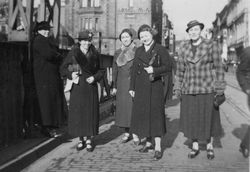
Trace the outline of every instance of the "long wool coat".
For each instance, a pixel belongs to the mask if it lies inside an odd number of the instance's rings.
[[[80,49],[79,45],[75,45],[72,49],[67,56],[63,63],[61,67],[61,75],[65,78],[72,79],[72,72],[81,70],[81,73],[79,77],[79,84],[74,84],[71,90],[69,110],[68,124],[69,134],[76,137],[81,136],[93,136],[98,134],[99,122],[99,106],[98,93],[97,82],[103,77],[103,72],[100,68],[100,62],[99,55],[96,49],[91,45],[87,54],[85,55]],[[91,77],[89,76],[94,76],[94,83],[90,84],[86,83],[86,78]]]
[[[146,53],[144,46],[139,47],[136,51],[132,71],[130,89],[131,90],[135,91],[135,96],[133,99],[132,117],[131,124],[131,132],[136,134],[140,136],[140,137],[161,136],[166,132],[165,120],[164,103],[164,98],[163,83],[161,78],[161,74],[172,71],[170,57],[166,49],[157,43],[153,43],[150,49]],[[146,68],[154,55],[156,57],[153,64],[154,77],[154,81],[149,81],[149,75],[144,69],[145,66]]]
[[[62,116],[64,112],[63,103],[64,98],[63,93],[63,83],[60,77],[59,68],[59,62],[61,59],[60,55],[56,52],[58,51],[50,39],[38,34],[35,38],[33,42],[33,65],[35,84],[39,103],[39,107],[41,114],[42,124],[45,126],[57,126],[60,124]]]
[[[130,127],[132,110],[132,98],[129,93],[130,79],[131,71],[131,67],[133,63],[134,53],[136,48],[130,47],[131,50],[127,51],[126,53],[122,53],[122,50],[120,49],[116,51],[114,56],[113,63],[113,76],[114,86],[117,90],[116,97],[116,109],[115,124],[120,127]],[[129,57],[130,60],[125,63],[126,64],[120,65],[117,64],[117,60],[118,56],[125,59],[126,57],[124,56],[133,56],[133,57]]]

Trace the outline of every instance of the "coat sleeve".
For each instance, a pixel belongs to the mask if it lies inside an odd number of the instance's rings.
[[[97,53],[97,60],[96,61],[97,71],[93,76],[95,80],[95,82],[96,82],[100,81],[103,77],[105,72],[105,69],[101,68],[100,63],[100,55],[101,54]]]
[[[161,47],[160,46],[158,54],[161,62],[159,67],[153,67],[154,75],[154,77],[156,77],[160,76],[165,73],[169,74],[170,73],[172,72],[172,62],[170,56],[168,52],[165,48]]]
[[[181,90],[183,80],[186,67],[185,64],[183,52],[183,45],[184,47],[183,43],[182,45],[179,52],[178,53],[178,58],[176,64],[176,76],[174,86],[174,90]]]
[[[72,57],[74,54],[74,49],[72,49],[68,54],[67,56],[63,61],[60,67],[60,73],[62,78],[64,79],[69,78],[67,79],[72,79],[73,65],[74,62]]]
[[[118,71],[118,67],[116,61],[118,53],[116,52],[113,59],[112,68],[112,76],[113,84],[113,88],[117,88],[117,81]]]
[[[33,44],[33,49],[35,53],[42,57],[46,60],[52,62],[58,62],[56,61],[60,60],[61,56],[51,45],[49,39],[45,38],[41,38],[43,39],[36,39]]]
[[[225,90],[226,86],[226,83],[224,79],[224,70],[222,61],[220,57],[220,49],[217,43],[216,42],[212,42],[212,48],[211,46],[212,52],[211,52],[212,54],[213,62],[215,70],[215,78],[216,76],[214,83],[214,87],[215,91],[224,90]]]
[[[130,82],[130,86],[129,90],[133,90],[134,91],[135,90],[135,86],[136,74],[136,67],[138,64],[138,55],[137,55],[139,51],[138,50],[140,49],[137,49],[135,53],[135,57],[133,63],[131,67],[131,71],[130,76],[131,74]]]

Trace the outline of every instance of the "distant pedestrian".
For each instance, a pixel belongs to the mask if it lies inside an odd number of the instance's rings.
[[[79,137],[79,142],[76,148],[78,150],[82,150],[86,147],[87,151],[92,152],[94,148],[92,137],[98,134],[99,122],[99,107],[98,92],[97,81],[100,81],[103,76],[104,71],[100,69],[100,60],[99,54],[96,49],[92,44],[92,40],[93,34],[89,30],[85,30],[80,32],[78,37],[79,43],[74,45],[61,66],[61,74],[63,78],[67,78],[69,82],[74,82],[69,86],[70,94],[69,111],[68,124],[69,134],[76,137]],[[66,86],[68,88],[68,82]]]
[[[134,43],[133,42],[133,34],[131,30],[126,28],[127,29],[123,29],[119,37],[120,40],[122,44],[120,49],[116,51],[114,56],[113,63],[113,76],[114,86],[113,93],[116,93],[116,109],[115,124],[120,127],[124,128],[125,132],[124,136],[122,138],[121,142],[124,143],[128,142],[130,138],[130,129],[132,109],[132,98],[129,93],[130,80],[131,76],[131,67],[133,63],[136,48]],[[132,133],[134,143],[135,145],[139,145],[139,139],[137,135],[133,134]]]
[[[192,140],[192,149],[188,156],[190,158],[196,157],[199,153],[199,141],[206,141],[207,143],[206,150],[207,148],[207,159],[214,159],[214,153],[212,141],[214,136],[221,136],[221,128],[219,108],[214,106],[214,95],[223,96],[226,85],[224,78],[224,71],[222,61],[220,57],[220,50],[216,43],[211,40],[207,40],[201,37],[201,32],[204,27],[204,24],[194,20],[188,23],[186,31],[189,34],[190,40],[183,42],[180,46],[179,56],[177,61],[176,78],[174,89],[177,97],[181,96],[180,119],[180,131],[182,131],[186,137]]]
[[[250,111],[250,47],[246,47],[241,51],[237,51],[237,56],[238,56],[240,60],[240,64],[238,66],[236,73],[237,79],[243,91],[247,94],[248,98],[248,106]],[[248,129],[245,135],[240,144],[240,150],[245,158],[249,156],[249,146],[250,126],[248,126]]]
[[[64,104],[63,87],[63,83],[60,77],[59,68],[60,63],[62,60],[62,56],[58,53],[56,45],[49,37],[49,33],[51,27],[49,23],[44,20],[36,25],[35,30],[36,35],[33,41],[33,65],[35,84],[39,104],[39,108],[41,115],[42,133],[50,137],[56,137],[57,135],[56,130],[62,122],[62,118],[64,113]]]
[[[158,160],[162,158],[161,141],[161,137],[166,133],[166,129],[164,101],[164,95],[162,77],[161,75],[166,72],[172,72],[171,64],[171,60],[169,54],[166,49],[162,46],[156,43],[153,37],[155,34],[154,30],[149,26],[145,24],[139,27],[138,33],[138,37],[143,45],[138,48],[135,53],[135,57],[132,69],[131,81],[129,90],[130,94],[133,98],[132,118],[131,123],[131,132],[136,134],[142,138],[147,138],[146,143],[143,148],[138,151],[143,152],[147,152],[151,149],[155,149],[154,159]],[[155,143],[155,147],[153,147],[152,142],[153,138]]]

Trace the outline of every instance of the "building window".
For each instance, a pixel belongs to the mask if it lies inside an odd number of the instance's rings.
[[[89,24],[89,19],[87,18],[85,18],[85,22],[83,23],[85,23],[85,27],[83,28],[88,29],[89,26],[88,22]]]
[[[87,7],[87,0],[82,0],[81,7]]]
[[[94,7],[94,0],[88,0],[87,4],[89,8],[90,7]]]
[[[94,27],[95,31],[98,30],[98,18],[95,18],[95,26]]]
[[[134,1],[133,0],[129,0],[129,7],[133,7],[134,4],[133,3]]]
[[[81,29],[82,31],[85,27],[85,19],[83,18],[82,17],[80,21],[81,23],[80,22]]]
[[[92,19],[89,19],[89,28],[87,28],[91,30],[93,27]]]
[[[96,7],[100,7],[100,0],[95,0],[94,5]]]

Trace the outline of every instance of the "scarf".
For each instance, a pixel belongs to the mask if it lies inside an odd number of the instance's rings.
[[[135,45],[136,44],[132,43],[127,47],[122,46],[121,49],[122,50],[120,54],[119,55],[116,60],[117,66],[120,66],[118,67],[125,65],[130,61],[134,59],[135,52],[134,49]]]

